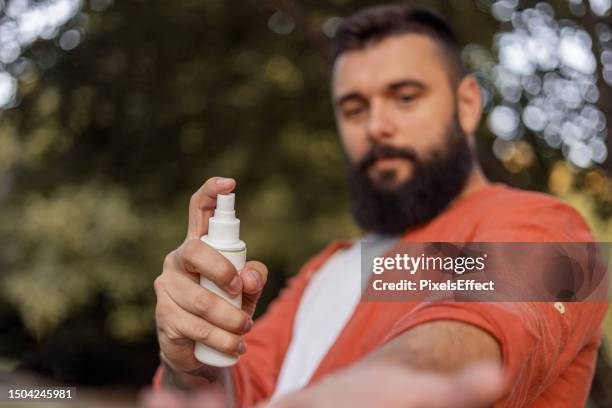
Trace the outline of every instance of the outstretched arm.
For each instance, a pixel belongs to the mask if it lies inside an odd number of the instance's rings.
[[[489,333],[474,326],[462,322],[441,320],[422,324],[411,329],[396,337],[355,365],[328,377],[321,382],[273,403],[270,408],[333,406],[367,407],[371,406],[436,408],[441,407],[475,407],[492,405],[502,394],[501,354],[499,344]]]
[[[426,323],[417,326],[396,337],[364,359],[363,364],[394,363],[418,370],[424,370],[442,372],[451,372],[456,371],[472,363],[483,361],[501,364],[501,349],[495,338],[485,331],[472,325],[458,321],[440,320]]]

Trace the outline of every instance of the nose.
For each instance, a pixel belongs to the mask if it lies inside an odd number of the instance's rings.
[[[390,119],[388,110],[383,99],[373,99],[370,104],[369,115],[367,123],[367,134],[370,141],[375,143],[387,140],[393,136],[395,132],[395,127]]]

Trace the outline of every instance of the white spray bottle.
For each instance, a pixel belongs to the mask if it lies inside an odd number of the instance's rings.
[[[209,219],[208,234],[201,237],[201,240],[218,251],[232,263],[239,272],[244,266],[246,261],[246,244],[239,239],[240,220],[236,218],[234,209],[235,201],[235,193],[224,195],[218,194],[216,208],[213,216]],[[220,352],[201,343],[196,343],[195,350],[195,356],[198,361],[211,366],[220,367],[227,367],[237,363],[238,357]],[[201,286],[222,297],[236,307],[241,309],[242,295],[231,296],[208,279],[201,277],[200,282]]]

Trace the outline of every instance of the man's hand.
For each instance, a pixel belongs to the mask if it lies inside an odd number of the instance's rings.
[[[214,249],[199,239],[207,232],[208,221],[215,207],[217,194],[227,194],[235,188],[234,179],[216,177],[208,180],[191,198],[189,206],[189,219],[187,236],[182,245],[166,256],[161,274],[154,283],[157,300],[155,315],[162,362],[166,372],[172,371],[175,378],[163,382],[182,388],[186,388],[216,380],[219,375],[219,370],[204,365],[194,357],[195,342],[203,343],[221,352],[237,356],[245,352],[246,346],[242,337],[253,325],[252,317],[256,304],[267,279],[267,267],[259,261],[248,261],[240,274],[229,261]],[[242,311],[222,298],[199,285],[201,275],[209,279],[222,289],[234,295],[242,292]],[[207,382],[202,381],[201,377],[205,377]]]
[[[271,404],[262,404],[257,408],[293,408],[342,407],[361,408],[377,407],[392,408],[473,408],[491,406],[502,394],[502,376],[500,370],[495,365],[483,364],[474,365],[452,375],[414,370],[403,365],[391,364],[358,364],[293,394],[283,397]]]

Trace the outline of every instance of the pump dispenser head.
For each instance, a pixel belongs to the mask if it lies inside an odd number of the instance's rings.
[[[213,217],[209,218],[208,233],[208,239],[213,242],[228,244],[235,243],[239,241],[240,220],[236,218],[234,209],[235,203],[235,194],[233,193],[224,195],[220,194],[217,197],[217,205]]]
[[[221,195],[221,194],[217,196],[217,204],[214,216],[219,216],[230,215],[226,213],[231,213],[232,218],[235,214],[234,208],[235,204],[235,193],[230,193],[225,195]]]

